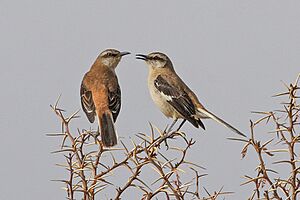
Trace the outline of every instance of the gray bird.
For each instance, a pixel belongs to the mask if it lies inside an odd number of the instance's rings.
[[[174,126],[178,119],[184,119],[177,130],[179,130],[186,121],[188,121],[197,128],[200,126],[201,128],[206,129],[201,119],[206,118],[210,118],[230,129],[236,133],[242,136],[246,137],[244,134],[217,116],[206,109],[199,101],[197,97],[193,92],[182,80],[176,73],[174,69],[171,61],[168,56],[162,53],[158,52],[154,52],[147,55],[139,54],[135,55],[137,59],[140,59],[145,61],[149,68],[148,83],[148,87],[152,98],[154,102],[165,116],[174,120],[168,130],[170,132],[173,126]]]

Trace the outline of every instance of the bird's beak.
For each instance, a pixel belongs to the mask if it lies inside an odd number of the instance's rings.
[[[130,52],[120,52],[120,56],[122,57],[126,55],[131,54]]]
[[[136,54],[136,59],[140,59],[145,61],[149,58],[148,57],[147,55],[140,54]]]

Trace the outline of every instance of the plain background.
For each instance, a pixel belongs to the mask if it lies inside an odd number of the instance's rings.
[[[49,180],[64,177],[63,170],[54,166],[62,157],[49,153],[59,147],[60,141],[44,136],[48,132],[60,131],[60,124],[49,106],[62,94],[60,105],[70,113],[80,108],[79,89],[81,79],[100,52],[107,48],[114,48],[124,51],[130,51],[134,54],[122,60],[117,70],[122,91],[122,108],[116,125],[120,137],[128,138],[139,131],[149,132],[148,120],[161,128],[171,122],[163,116],[151,101],[147,88],[146,81],[148,70],[143,62],[135,60],[134,53],[165,52],[172,60],[177,72],[195,92],[203,104],[210,110],[248,134],[249,120],[258,118],[250,112],[256,110],[268,110],[278,108],[278,102],[270,96],[285,89],[280,81],[293,82],[299,72],[300,56],[300,1],[257,0],[249,1],[232,0],[200,1],[146,1],[54,0],[50,1],[32,0],[15,1],[11,0],[0,0],[0,58],[1,110],[0,119],[1,141],[0,199],[64,199],[66,193],[60,189],[61,185]],[[215,122],[205,120],[207,131],[194,128],[188,123],[182,129],[198,142],[191,151],[194,162],[206,167],[208,175],[202,182],[210,192],[224,186],[224,190],[236,192],[233,196],[229,196],[225,199],[245,199],[251,194],[250,187],[239,185],[244,181],[241,177],[246,174],[253,175],[256,164],[254,155],[241,161],[240,153],[242,144],[225,139],[234,134]],[[76,126],[82,128],[91,126],[81,110]],[[132,200],[135,194],[128,194]]]

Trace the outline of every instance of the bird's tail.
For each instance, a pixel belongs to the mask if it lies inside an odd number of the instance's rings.
[[[219,123],[230,129],[234,132],[244,137],[246,137],[243,133],[238,130],[223,120],[207,110],[202,108],[198,108],[199,114],[202,115],[203,115],[203,114]]]
[[[117,135],[115,130],[114,123],[112,118],[112,114],[108,112],[104,112],[103,114],[99,115],[98,116],[99,124],[101,132],[101,140],[104,146],[107,147],[111,147],[117,144]]]

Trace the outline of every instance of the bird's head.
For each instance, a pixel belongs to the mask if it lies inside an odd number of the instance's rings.
[[[162,53],[158,52],[153,52],[147,55],[140,54],[136,54],[136,59],[140,59],[145,61],[147,65],[154,69],[157,68],[173,67],[172,66],[171,60],[168,57],[168,56]]]
[[[113,49],[107,49],[100,53],[100,54],[97,59],[104,65],[114,69],[118,64],[123,56],[130,54],[130,52],[121,52],[117,50]]]

